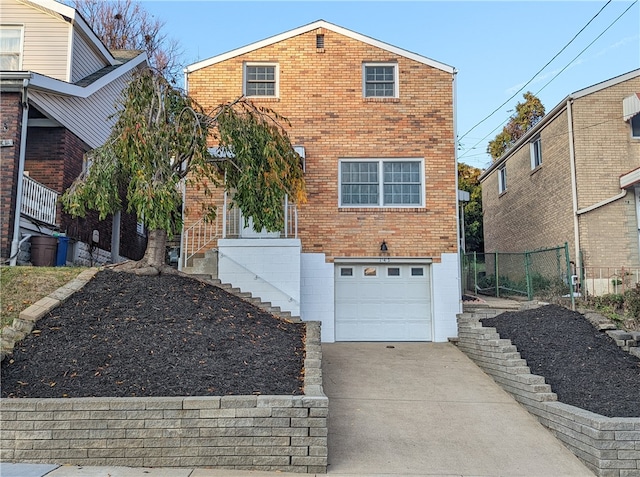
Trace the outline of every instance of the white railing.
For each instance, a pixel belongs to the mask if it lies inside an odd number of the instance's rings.
[[[220,237],[219,224],[217,216],[214,220],[209,220],[201,219],[186,229],[183,234],[183,266],[187,266],[188,260],[205,248],[215,240]]]
[[[255,232],[250,224],[248,228],[244,226],[244,219],[240,210],[236,207],[230,208],[226,199],[221,211],[214,220],[208,221],[201,219],[186,229],[183,234],[183,258],[182,264],[185,268],[191,258],[203,250],[209,248],[210,244],[219,238],[297,238],[298,218],[296,205],[285,201],[284,205],[284,226],[281,232]]]
[[[56,225],[56,207],[59,194],[54,190],[49,188],[25,175],[23,178],[23,183],[21,209],[21,213],[26,215],[41,222],[52,225]]]

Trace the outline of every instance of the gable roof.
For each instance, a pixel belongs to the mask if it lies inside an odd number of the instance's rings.
[[[321,28],[323,28],[356,40],[388,51],[452,74],[456,73],[456,69],[453,67],[418,54],[397,47],[380,41],[333,24],[323,20],[319,20],[297,28],[239,48],[187,66],[183,71],[187,74],[223,61],[279,42]]]
[[[104,59],[112,65],[116,65],[120,63],[105,46],[79,12],[74,8],[66,5],[54,0],[19,0],[24,4],[32,6],[46,12],[50,15],[77,27],[95,46],[100,52]]]
[[[567,102],[595,93],[628,80],[640,77],[640,68],[579,90],[568,95],[562,100],[533,127],[529,130],[517,141],[500,157],[496,160],[483,172],[479,178],[480,181],[484,180],[491,172],[500,166],[524,144],[526,143],[536,134],[550,122],[562,111],[567,107]]]

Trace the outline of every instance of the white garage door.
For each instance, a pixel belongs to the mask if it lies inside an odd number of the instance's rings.
[[[335,309],[336,341],[428,341],[432,339],[430,284],[430,270],[428,264],[398,264],[394,263],[354,264],[342,264],[336,264]]]

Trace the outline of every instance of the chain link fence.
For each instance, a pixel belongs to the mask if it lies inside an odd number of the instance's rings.
[[[569,260],[568,244],[559,247],[516,253],[493,252],[489,253],[468,253],[463,256],[463,283],[466,291],[475,294],[487,295],[499,297],[521,297],[529,300],[562,297],[574,299],[574,287],[577,281],[573,264]]]

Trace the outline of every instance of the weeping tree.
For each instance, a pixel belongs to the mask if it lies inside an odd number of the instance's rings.
[[[286,195],[298,203],[306,202],[306,194],[300,158],[293,148],[286,132],[287,121],[272,110],[258,107],[242,97],[220,105],[213,112],[205,113],[199,105],[181,91],[175,88],[160,74],[147,70],[136,74],[123,94],[117,120],[108,141],[90,153],[90,167],[78,177],[62,197],[63,208],[73,216],[84,216],[89,209],[97,211],[101,220],[127,206],[127,211],[133,212],[148,230],[148,244],[143,258],[137,262],[127,262],[119,267],[150,275],[173,270],[165,264],[166,237],[181,227],[182,184],[199,188],[210,198],[215,187],[234,192],[233,201],[248,218],[252,216],[256,229],[280,230],[284,221],[283,203]],[[221,153],[213,158],[207,148],[208,137],[218,144]],[[203,214],[212,219],[217,211],[212,203],[205,203]]]

